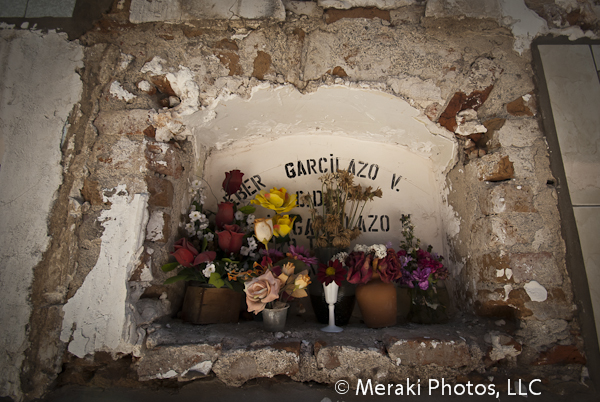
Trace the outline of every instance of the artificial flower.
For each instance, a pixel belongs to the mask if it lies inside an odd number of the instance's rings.
[[[291,230],[293,226],[293,222],[295,221],[296,217],[295,215],[291,220],[288,215],[276,215],[273,219],[273,226],[274,232],[273,234],[277,237],[285,237]]]
[[[346,271],[340,261],[336,259],[337,260],[330,260],[327,265],[320,263],[319,265],[319,269],[317,273],[317,278],[322,284],[328,285],[334,281],[340,287],[346,275]]]
[[[318,263],[318,260],[315,256],[311,257],[308,249],[306,249],[302,246],[298,246],[290,245],[288,250],[287,256],[292,258],[303,262],[309,265],[313,265]]]
[[[232,253],[236,254],[239,253],[242,246],[245,233],[241,231],[240,227],[237,225],[223,225],[223,231],[217,232],[218,240],[219,247],[227,253]]]
[[[352,251],[346,259],[345,264],[348,268],[347,281],[353,284],[366,283],[373,277],[373,267],[371,266],[374,261],[373,254],[371,253],[366,253],[362,251]]]
[[[263,310],[266,304],[279,298],[280,281],[276,279],[271,271],[267,271],[266,273],[258,277],[254,278],[250,281],[245,283],[246,300],[248,307],[248,312],[253,312],[257,314]]]
[[[202,263],[208,262],[212,262],[216,257],[216,252],[214,251],[204,251],[206,252],[199,253],[194,260],[192,265],[196,266]]]
[[[244,174],[239,170],[233,170],[225,173],[226,177],[222,184],[223,189],[224,189],[228,196],[230,196],[238,192],[242,184],[242,178]]]
[[[171,253],[176,259],[178,263],[185,267],[190,267],[195,258],[198,254],[198,252],[184,237],[175,243],[174,248],[175,252]]]
[[[256,218],[254,221],[254,229],[255,237],[261,242],[266,245],[270,240],[273,236],[274,231],[273,226],[273,222],[271,218]]]
[[[215,272],[216,270],[216,269],[215,265],[211,263],[212,264],[207,264],[206,268],[202,271],[204,276],[207,278],[210,278],[211,274]]]
[[[380,277],[383,282],[390,283],[395,282],[401,278],[402,278],[404,267],[401,261],[394,250],[390,248],[386,250],[387,252],[385,257],[379,260],[378,265],[378,270]]]
[[[255,199],[251,201],[251,203],[262,206],[262,207],[273,210],[278,214],[282,214],[288,212],[296,206],[296,194],[290,195],[285,188],[272,188],[269,193],[262,189],[259,194],[256,195]]]
[[[222,229],[224,225],[228,224],[232,224],[234,220],[234,204],[231,202],[222,202],[218,204],[218,209],[215,220],[216,225],[217,229]]]

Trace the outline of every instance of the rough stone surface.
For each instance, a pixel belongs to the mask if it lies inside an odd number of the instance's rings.
[[[47,222],[58,189],[62,182],[61,143],[63,132],[68,125],[69,114],[82,93],[82,83],[75,70],[82,66],[83,51],[77,43],[66,41],[66,35],[56,34],[43,35],[27,31],[4,31],[0,32],[0,58],[4,61],[0,70],[3,84],[0,88],[0,141],[2,145],[0,183],[3,189],[0,195],[0,237],[2,244],[0,263],[0,282],[2,286],[2,303],[5,307],[0,310],[0,320],[3,324],[0,333],[0,395],[20,399],[23,395],[20,377],[26,349],[30,346],[29,321],[32,310],[30,292],[33,280],[33,270],[40,262],[51,241]],[[54,364],[54,357],[49,357],[43,364],[48,367]],[[58,353],[56,347],[48,343],[49,354]],[[58,53],[64,57],[55,58]]]
[[[176,378],[179,380],[191,380],[199,377],[208,375],[211,370],[214,363],[219,357],[221,353],[219,344],[215,345],[200,344],[196,345],[168,346],[162,346],[148,351],[144,355],[136,364],[136,370],[140,380],[145,381],[156,379],[161,379]]]

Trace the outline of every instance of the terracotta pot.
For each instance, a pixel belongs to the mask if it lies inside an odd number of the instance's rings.
[[[192,282],[188,284],[182,308],[182,312],[181,316],[183,320],[195,324],[234,323],[239,322],[239,315],[243,298],[243,294],[227,288],[215,288],[214,286],[206,284],[197,284]]]
[[[356,289],[356,298],[365,324],[370,328],[380,328],[392,326],[397,323],[397,310],[396,289],[394,284],[382,282],[378,275],[374,274],[373,278],[367,284],[359,284]]]
[[[355,306],[355,295],[356,285],[351,284],[344,280],[338,291],[334,312],[335,321],[335,325],[340,326],[344,326],[348,324]],[[308,290],[311,302],[315,316],[318,322],[324,324],[328,324],[329,318],[329,308],[326,302],[322,283],[317,280],[316,275],[312,275],[310,284]],[[320,248],[314,250],[316,256],[320,263],[327,264],[332,257],[340,252],[347,250],[331,247],[326,248]]]

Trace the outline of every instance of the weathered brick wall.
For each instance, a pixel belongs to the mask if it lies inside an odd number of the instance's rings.
[[[289,12],[285,22],[238,21],[197,21],[185,24],[130,24],[125,14],[116,10],[80,40],[87,47],[84,79],[86,106],[68,134],[77,145],[76,164],[67,164],[76,177],[70,193],[82,195],[83,204],[76,236],[79,249],[68,277],[59,286],[67,286],[69,298],[81,287],[99,255],[102,232],[98,219],[103,211],[111,209],[109,198],[120,184],[131,194],[148,194],[148,219],[144,247],[128,280],[128,302],[134,307],[139,343],[130,347],[137,354],[149,323],[158,317],[177,313],[183,288],[161,285],[166,276],[159,269],[177,237],[189,199],[187,188],[192,177],[201,176],[203,158],[210,149],[195,149],[186,138],[190,132],[180,117],[211,106],[220,97],[235,95],[247,98],[257,85],[292,85],[307,94],[323,85],[344,84],[379,90],[404,99],[443,129],[455,133],[461,148],[457,163],[447,174],[446,193],[441,196],[451,214],[443,229],[448,238],[448,263],[453,276],[448,282],[457,310],[516,321],[517,327],[502,345],[512,345],[510,359],[521,353],[523,363],[566,363],[559,356],[580,356],[581,341],[574,315],[572,288],[566,271],[556,198],[555,179],[549,169],[548,151],[539,123],[530,51],[515,52],[515,37],[495,19],[475,19],[426,13],[426,3],[416,1],[395,10],[356,9],[345,12],[314,8],[306,15]]]

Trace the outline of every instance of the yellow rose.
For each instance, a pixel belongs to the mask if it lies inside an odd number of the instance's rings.
[[[303,289],[307,287],[311,282],[307,269],[298,274],[295,280],[295,285],[296,289]]]
[[[292,195],[288,194],[286,188],[272,188],[268,194],[265,190],[261,190],[259,194],[256,195],[255,199],[251,201],[251,203],[262,206],[262,207],[273,210],[280,214],[288,212],[296,206],[296,194]]]
[[[288,215],[277,215],[273,218],[274,222],[273,226],[274,232],[275,237],[285,237],[291,230],[296,217],[295,215],[291,220]]]
[[[256,218],[254,221],[254,227],[255,237],[261,242],[266,245],[269,242],[273,235],[273,222],[271,218]]]

